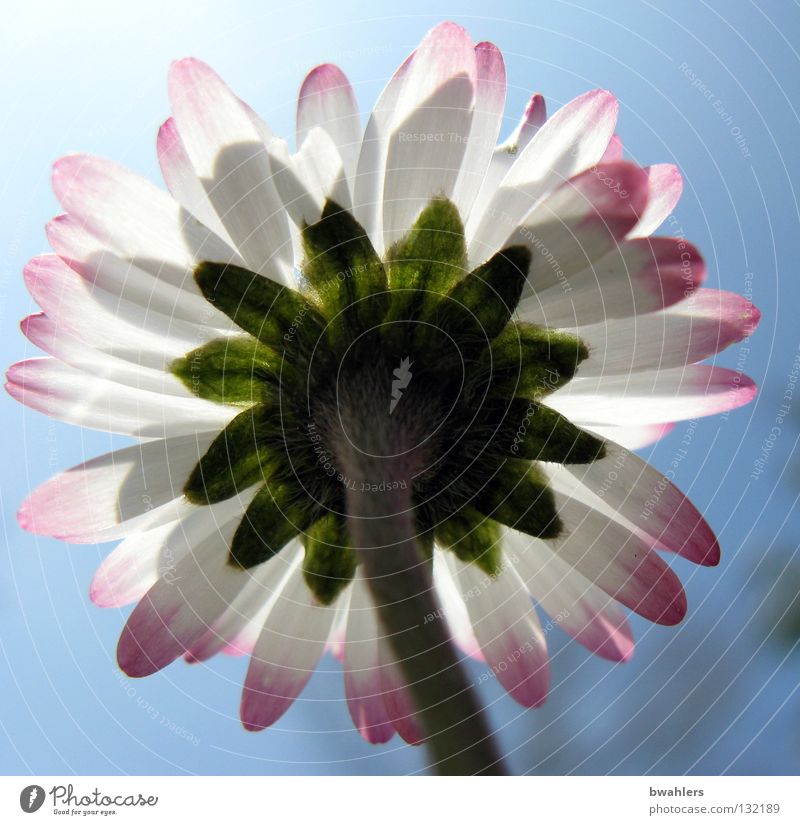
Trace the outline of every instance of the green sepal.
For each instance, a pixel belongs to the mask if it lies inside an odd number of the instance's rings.
[[[452,202],[444,198],[436,198],[422,211],[409,233],[386,252],[392,299],[387,321],[417,321],[421,316],[429,315],[438,303],[464,275],[466,263],[466,248],[463,225],[457,209]]]
[[[436,526],[436,539],[439,544],[451,550],[462,561],[475,564],[488,575],[494,575],[501,569],[502,557],[500,542],[501,536],[501,529],[499,524],[470,507],[465,507]]]
[[[491,393],[496,396],[532,398],[537,400],[567,384],[574,376],[579,365],[588,355],[588,348],[578,337],[568,333],[526,323],[512,322],[494,340],[490,349],[481,355],[480,368],[490,376]]]
[[[278,484],[266,484],[255,496],[248,507],[232,541],[229,554],[229,563],[247,569],[264,562],[276,555],[295,536],[306,531],[319,514],[319,507],[297,486],[289,482]]]
[[[184,493],[191,503],[202,505],[212,504],[228,499],[252,485],[270,478],[281,468],[285,461],[279,446],[278,433],[268,418],[278,414],[263,405],[258,405],[237,415],[213,441],[190,475],[184,487]]]
[[[460,347],[476,344],[480,346],[486,346],[501,333],[508,323],[519,301],[526,280],[531,259],[531,252],[524,246],[512,246],[499,252],[456,284],[436,307],[430,318],[423,318],[453,338]]]
[[[344,518],[337,513],[329,513],[316,522],[307,530],[303,540],[305,552],[302,570],[305,582],[316,598],[323,605],[330,605],[353,578],[356,570],[357,556],[351,546]]]
[[[348,212],[332,201],[328,199],[318,222],[304,227],[302,231],[302,242],[306,260],[302,268],[303,274],[315,292],[328,319],[360,331],[379,325],[388,309],[389,301],[387,274],[364,228]]]
[[[227,404],[247,405],[262,401],[269,388],[290,382],[298,386],[299,378],[297,371],[292,364],[273,349],[262,344],[251,335],[215,339],[172,362],[170,369],[194,395],[204,399]]]
[[[503,420],[502,429],[497,438],[499,444],[508,454],[518,458],[566,464],[589,464],[606,456],[605,441],[579,428],[559,413],[543,404],[517,397],[509,403]]]
[[[545,539],[556,538],[562,532],[562,524],[557,513],[554,496],[541,469],[531,462],[520,459],[508,459],[474,499],[473,506],[483,514],[503,524],[532,536]]]
[[[298,292],[251,271],[234,265],[202,261],[194,270],[195,280],[206,299],[243,329],[264,344],[280,352],[297,349],[306,354],[312,352],[323,332],[325,323],[318,310]]]

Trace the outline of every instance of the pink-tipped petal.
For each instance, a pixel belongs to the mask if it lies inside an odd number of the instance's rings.
[[[477,75],[475,51],[468,35],[459,25],[444,22],[431,30],[417,49],[403,81],[393,118],[387,145],[383,191],[383,242],[386,248],[407,233],[422,209],[436,196],[452,197],[466,152],[472,125]]]
[[[116,357],[92,347],[74,336],[45,313],[36,313],[22,320],[20,327],[24,335],[37,347],[73,368],[86,372],[96,377],[110,380],[136,388],[174,395],[179,397],[187,395],[184,386],[159,370],[137,364],[133,361]]]
[[[578,425],[634,425],[655,424],[712,415],[741,407],[752,400],[758,391],[755,383],[745,375],[729,369],[700,364],[657,371],[599,377],[575,378],[566,386],[548,397],[548,404]]]
[[[549,326],[567,326],[581,310],[584,298],[593,306],[597,303],[597,292],[605,286],[613,289],[615,281],[604,283],[593,269],[608,256],[616,253],[620,242],[635,223],[646,201],[646,176],[640,168],[628,163],[607,164],[572,178],[544,200],[528,217],[525,222],[508,236],[503,246],[524,245],[529,249],[532,258],[527,283],[519,309],[524,320]],[[610,272],[617,280],[629,280],[623,263],[622,272]],[[645,273],[645,281],[649,285],[650,277]]]
[[[269,613],[253,653],[245,681],[240,708],[241,721],[247,730],[258,731],[270,726],[285,713],[308,682],[323,652],[336,612],[335,607],[318,605],[303,577],[298,556],[295,566]]]
[[[148,312],[147,308],[118,298],[103,290],[97,290],[55,255],[40,255],[29,261],[24,270],[25,283],[33,298],[60,329],[100,351],[135,362],[142,366],[164,370],[171,361],[204,341],[199,327],[155,312]],[[211,337],[218,335],[217,330]]]
[[[599,163],[608,163],[622,160],[623,154],[623,144],[621,138],[616,134],[614,134],[611,139]]]
[[[469,261],[474,264],[488,259],[502,246],[503,242],[516,227],[525,223],[526,217],[540,200],[555,188],[599,162],[613,133],[618,111],[617,100],[607,91],[597,90],[585,94],[565,106],[548,119],[516,159],[483,210],[473,210],[467,225]]]
[[[678,238],[655,238],[627,240],[609,247],[607,252],[573,275],[563,268],[566,277],[560,279],[557,272],[548,279],[547,288],[539,290],[521,306],[521,315],[528,321],[564,328],[577,327],[654,312],[677,303],[693,293],[706,278],[706,267],[703,258],[694,246]]]
[[[683,186],[682,177],[677,167],[671,164],[657,164],[647,168],[650,185],[650,195],[647,207],[640,220],[631,233],[631,237],[645,237],[651,235],[670,215],[680,198]]]
[[[22,528],[40,535],[50,535],[67,541],[85,543],[108,539],[108,531],[128,523],[128,529],[135,530],[136,523],[162,506],[182,497],[183,487],[191,471],[203,455],[217,433],[213,431],[148,442],[102,455],[54,476],[35,490],[25,499],[17,514]]]
[[[157,152],[160,169],[172,197],[190,213],[228,243],[234,245],[214,209],[203,186],[187,154],[174,119],[169,117],[160,127],[157,138]]]
[[[222,648],[222,653],[231,656],[251,656],[254,650],[271,606],[271,602],[263,606],[262,610],[257,613],[254,618],[243,626]]]
[[[489,165],[486,170],[477,195],[467,216],[469,225],[478,225],[488,203],[492,198],[501,182],[521,152],[539,130],[546,120],[546,107],[544,97],[537,93],[531,97],[515,130],[503,143],[494,148]]]
[[[194,642],[183,658],[194,663],[204,662],[221,651],[233,655],[242,655],[252,652],[268,615],[292,570],[297,558],[303,552],[296,541],[288,544],[274,557],[251,570],[252,576],[235,596],[226,609],[217,619],[211,622],[201,637]]]
[[[495,575],[488,575],[473,564],[452,560],[452,564],[477,637],[489,668],[510,695],[525,707],[539,706],[546,698],[549,685],[549,659],[545,639],[536,613],[530,601],[526,587],[510,563],[504,559],[504,567]]]
[[[395,731],[386,709],[381,682],[381,670],[379,654],[379,645],[383,634],[366,582],[361,575],[357,575],[353,585],[352,595],[348,611],[343,665],[346,697],[349,711],[355,727],[366,741],[375,744],[385,743],[391,739]]]
[[[421,745],[425,738],[424,731],[415,716],[416,712],[408,689],[403,680],[401,673],[387,639],[381,638],[378,643],[380,667],[380,688],[388,717],[393,727],[404,741],[410,745]]]
[[[397,122],[401,121],[436,94],[442,86],[460,75],[465,76],[471,86],[475,87],[477,76],[477,68],[475,50],[469,34],[463,27],[453,22],[446,21],[436,25],[425,36],[417,48],[406,72],[398,105]]]
[[[216,526],[203,540],[193,536],[190,527],[183,523],[176,528],[171,538],[178,548],[190,547],[144,596],[131,614],[120,637],[117,650],[118,665],[127,675],[137,677],[149,675],[161,669],[186,652],[208,629],[210,624],[218,619],[250,579],[251,574],[228,563],[228,548],[241,519],[241,514]],[[196,525],[204,525],[208,515],[201,513],[195,519]],[[236,500],[237,509],[247,502]]]
[[[275,188],[268,150],[247,109],[212,69],[200,61],[188,58],[172,64],[169,77],[169,93],[175,123],[186,153],[214,209],[249,268],[265,276],[291,286],[292,248],[285,208]]]
[[[558,513],[564,527],[564,535],[550,542],[554,552],[566,563],[578,570],[583,576],[622,604],[652,622],[668,625],[678,624],[686,614],[686,597],[679,579],[653,549],[654,543],[652,538],[640,532],[631,530],[617,520],[570,497],[557,492],[556,499]]]
[[[545,465],[552,484],[563,494],[573,496],[590,507],[598,509],[609,517],[619,520],[652,537],[658,546],[680,555],[697,564],[716,566],[720,558],[720,548],[713,531],[694,505],[666,476],[623,447],[607,442],[605,457],[586,465]]]
[[[635,645],[632,630],[622,611],[616,611],[614,615],[609,615],[608,610],[594,612],[586,602],[581,602],[576,605],[571,621],[562,623],[566,631],[578,642],[593,654],[613,662],[628,662],[633,656]]]
[[[515,531],[508,531],[508,555],[534,599],[551,617],[544,630],[560,627],[596,655],[614,661],[627,661],[633,655],[634,643],[632,632],[623,612],[615,601],[549,548],[546,542],[536,540]]]
[[[106,557],[95,573],[90,584],[89,595],[92,602],[100,608],[121,607],[138,601],[143,598],[165,572],[191,549],[185,544],[178,544],[175,540],[176,523],[172,521],[126,538]]]
[[[578,376],[583,377],[629,373],[643,370],[666,369],[699,362],[752,335],[760,320],[760,312],[751,302],[735,294],[704,288],[693,291],[688,297],[660,311],[618,319],[612,323],[600,322],[575,327],[574,332],[589,346],[590,356],[580,365]]]
[[[331,137],[343,160],[346,173],[351,180],[354,176],[361,142],[361,131],[358,107],[354,92],[345,74],[334,64],[323,64],[311,70],[304,80],[299,95],[296,120],[297,125],[296,134],[297,148],[301,148],[312,129],[321,128]]]
[[[118,255],[137,264],[141,261],[145,269],[155,261],[160,262],[159,275],[178,286],[191,279],[194,265],[198,260],[210,260],[236,263],[242,260],[227,244],[206,227],[189,218],[176,201],[151,183],[110,160],[88,155],[68,155],[55,162],[52,175],[53,190],[64,210],[78,220],[81,225]]]
[[[429,621],[446,621],[454,641],[465,655],[478,661],[485,662],[485,658],[475,635],[470,617],[460,593],[458,586],[447,563],[447,555],[450,551],[436,548],[434,555],[433,576],[437,595],[441,603],[441,615],[428,617]]]
[[[209,305],[201,293],[186,266],[176,267],[165,260],[138,258],[136,264],[119,256],[104,243],[93,236],[79,220],[70,215],[61,214],[46,225],[47,237],[51,247],[67,266],[84,279],[93,299],[115,315],[124,315],[126,307],[133,307],[142,329],[148,329],[151,323],[158,323],[161,329],[165,329],[163,315],[170,323],[191,324],[199,341],[237,328],[229,318]]]
[[[547,120],[546,102],[542,94],[536,93],[530,99],[525,109],[521,120],[512,136],[506,141],[507,145],[514,147],[514,154],[519,154],[542,127]]]

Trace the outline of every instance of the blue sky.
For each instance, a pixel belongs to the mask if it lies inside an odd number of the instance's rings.
[[[796,773],[799,765],[800,657],[777,620],[798,610],[800,526],[793,517],[800,477],[796,459],[800,381],[785,419],[780,412],[800,351],[798,264],[800,254],[798,131],[800,8],[783,2],[537,2],[447,3],[435,0],[376,3],[150,2],[78,2],[19,2],[6,9],[0,40],[3,223],[0,229],[0,333],[5,364],[35,354],[18,331],[18,321],[34,309],[20,277],[24,262],[46,248],[43,225],[59,210],[49,188],[49,165],[64,152],[105,154],[158,181],[154,134],[168,113],[165,74],[170,60],[191,54],[206,60],[281,134],[292,134],[295,96],[306,70],[319,62],[337,62],[352,81],[365,112],[388,77],[431,25],[449,17],[467,26],[475,40],[491,39],[505,52],[509,79],[507,131],[513,127],[530,91],[543,91],[550,111],[591,87],[610,88],[621,100],[620,130],[628,156],[639,163],[677,162],[685,178],[685,194],[664,234],[683,234],[702,249],[709,265],[709,284],[748,295],[764,313],[757,335],[719,356],[716,363],[747,372],[763,388],[755,404],[723,416],[682,425],[646,457],[664,470],[680,455],[676,479],[706,514],[723,542],[723,563],[714,571],[674,564],[687,583],[691,616],[677,629],[635,624],[640,641],[633,661],[620,667],[592,659],[555,629],[549,637],[554,657],[554,692],[542,710],[523,712],[493,683],[482,690],[514,771],[562,773]],[[327,658],[296,706],[275,729],[253,736],[242,731],[236,714],[245,661],[226,657],[198,667],[178,663],[148,680],[128,681],[115,668],[114,649],[125,611],[95,609],[86,596],[92,572],[110,547],[70,546],[22,533],[13,514],[27,491],[57,471],[109,449],[110,437],[60,424],[25,410],[4,396],[0,400],[5,456],[0,471],[3,552],[0,567],[0,684],[3,689],[0,768],[5,773],[381,773],[419,770],[422,753],[396,743],[378,749],[364,744],[349,723],[338,664]]]

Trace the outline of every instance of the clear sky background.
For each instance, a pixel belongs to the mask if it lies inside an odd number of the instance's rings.
[[[674,161],[683,171],[686,192],[664,233],[684,234],[701,248],[709,262],[709,284],[748,295],[764,312],[757,335],[718,357],[719,364],[748,372],[763,389],[755,404],[727,415],[682,425],[646,457],[664,471],[676,462],[676,479],[705,513],[720,536],[724,556],[719,569],[698,569],[678,561],[674,565],[686,582],[691,614],[679,628],[660,628],[634,619],[639,641],[633,662],[618,666],[594,659],[557,629],[547,635],[554,654],[552,695],[541,710],[523,711],[492,682],[481,688],[514,771],[545,773],[797,773],[800,766],[800,588],[797,443],[800,381],[786,420],[779,413],[800,353],[800,231],[796,184],[800,178],[800,9],[795,2],[598,0],[338,2],[152,2],[17,2],[5,2],[0,37],[0,335],[4,364],[36,354],[18,330],[18,320],[35,309],[20,276],[25,261],[46,248],[43,224],[59,210],[49,187],[50,163],[62,154],[81,150],[111,157],[158,182],[154,135],[168,113],[165,76],[170,60],[192,54],[209,62],[280,133],[292,136],[296,93],[307,69],[329,60],[344,68],[366,113],[392,71],[435,22],[455,18],[478,40],[492,39],[506,55],[509,83],[506,132],[512,129],[530,92],[543,91],[550,111],[591,87],[610,88],[621,100],[620,130],[628,156],[639,163]],[[300,700],[275,728],[259,734],[244,733],[236,716],[246,660],[221,657],[201,666],[177,663],[147,680],[129,681],[115,667],[114,648],[127,611],[96,609],[86,595],[92,572],[111,546],[71,546],[26,534],[15,524],[15,509],[28,490],[59,470],[109,449],[110,437],[53,422],[2,397],[0,602],[0,772],[33,774],[198,773],[405,773],[423,768],[422,753],[395,741],[384,747],[367,746],[352,728],[345,706],[340,666],[327,657]],[[762,474],[753,474],[766,439],[768,448]]]

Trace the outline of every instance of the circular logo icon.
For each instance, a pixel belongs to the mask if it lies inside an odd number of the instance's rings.
[[[22,810],[28,813],[32,813],[38,811],[43,804],[45,799],[45,791],[40,785],[29,785],[22,790],[20,794],[20,806]]]

